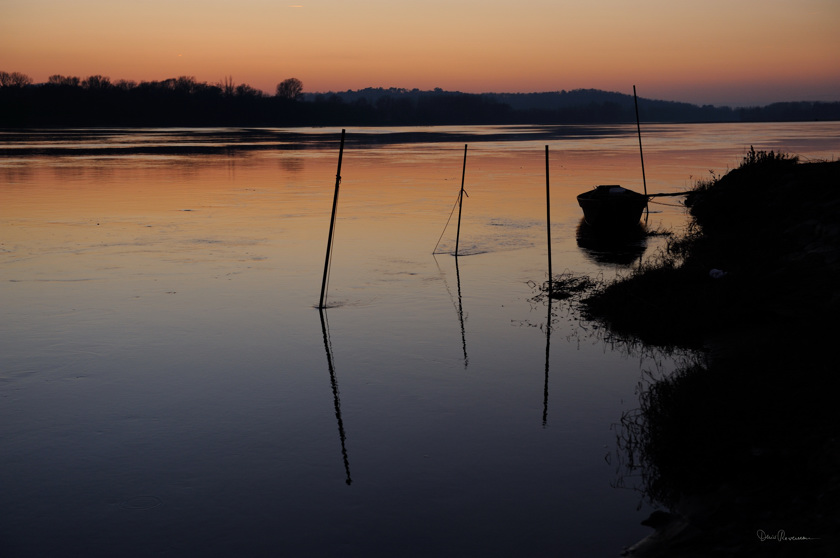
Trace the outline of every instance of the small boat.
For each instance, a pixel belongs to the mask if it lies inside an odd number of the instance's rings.
[[[615,185],[600,185],[593,189],[577,196],[578,202],[583,211],[585,222],[596,231],[611,233],[617,231],[625,231],[634,227],[638,227],[642,212],[647,208],[648,199],[653,196],[648,196],[645,177],[637,96],[634,84],[633,93],[640,153],[642,176],[644,187],[644,194]]]
[[[628,229],[638,225],[642,214],[647,205],[648,196],[616,185],[600,185],[595,188],[577,196],[578,202],[583,211],[586,223],[596,229],[607,230]]]

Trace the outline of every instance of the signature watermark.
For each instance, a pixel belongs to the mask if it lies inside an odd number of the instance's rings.
[[[759,540],[763,542],[768,541],[784,542],[789,541],[799,541],[818,540],[817,538],[804,536],[788,536],[784,530],[780,530],[774,533],[768,533],[761,529],[759,529],[756,534]]]

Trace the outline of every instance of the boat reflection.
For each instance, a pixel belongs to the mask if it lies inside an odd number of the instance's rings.
[[[598,264],[610,264],[628,266],[638,261],[644,253],[647,247],[647,234],[645,226],[640,223],[625,230],[620,231],[603,231],[593,227],[587,223],[585,219],[581,219],[576,231],[576,238],[578,246],[586,257]]]
[[[329,375],[334,398],[335,413],[337,421],[341,447],[342,456],[346,474],[346,484],[350,485],[352,481],[350,473],[348,453],[346,447],[346,437],[343,424],[341,410],[339,392],[333,360],[332,349],[326,312],[324,308],[319,308],[323,336],[328,364]]]

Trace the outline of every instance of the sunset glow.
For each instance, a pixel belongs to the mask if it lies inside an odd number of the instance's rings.
[[[22,72],[41,83],[54,74],[85,76],[99,74],[115,80],[159,80],[185,75],[214,84],[227,76],[272,94],[278,82],[293,76],[301,80],[307,93],[374,87],[433,88],[471,92],[526,92],[594,88],[627,92],[636,83],[642,96],[702,104],[745,105],[791,100],[840,101],[840,39],[840,4],[833,0],[709,0],[701,2],[598,0],[528,0],[518,3],[484,0],[406,2],[317,0],[294,4],[263,0],[221,1],[153,0],[141,2],[31,0],[4,2],[0,7],[0,70]]]

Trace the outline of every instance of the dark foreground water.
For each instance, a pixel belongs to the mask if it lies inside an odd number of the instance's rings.
[[[549,309],[533,298],[547,271],[545,144],[550,146],[552,269],[613,278],[656,250],[662,239],[652,238],[612,254],[577,237],[581,214],[573,196],[601,182],[642,188],[635,127],[348,130],[326,313],[317,311],[338,153],[337,130],[62,130],[38,134],[0,134],[0,504],[0,556],[613,556],[649,532],[638,524],[652,510],[616,476],[615,424],[623,411],[637,407],[636,389],[647,373],[667,374],[681,357],[616,342],[563,306]],[[650,126],[644,138],[648,191],[683,191],[697,179],[735,167],[748,147],[833,159],[840,150],[840,124]],[[459,258],[453,258],[456,216],[445,229],[460,187],[464,145],[469,143]],[[652,206],[649,227],[679,230],[685,217],[675,205]]]

